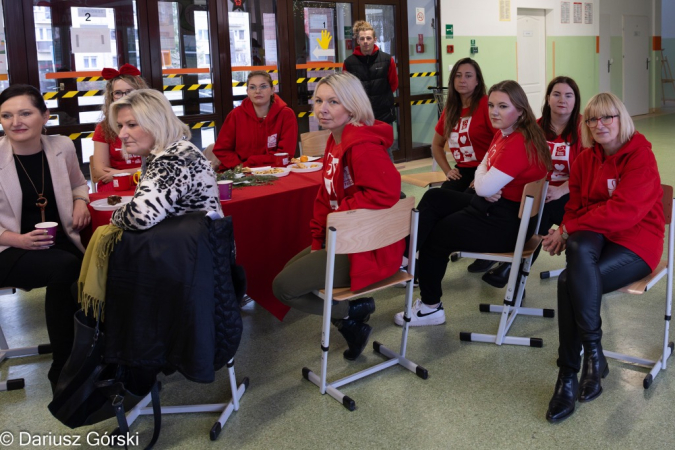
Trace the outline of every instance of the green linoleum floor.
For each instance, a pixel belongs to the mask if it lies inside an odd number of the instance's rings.
[[[459,342],[459,331],[494,333],[499,316],[478,312],[479,302],[501,303],[503,290],[493,288],[465,270],[469,260],[450,263],[444,283],[444,300],[448,321],[445,325],[410,330],[408,357],[428,369],[430,376],[426,381],[397,366],[343,388],[344,392],[356,400],[357,410],[350,413],[329,396],[321,396],[316,387],[300,376],[303,365],[319,371],[320,318],[291,311],[282,323],[254,303],[244,307],[244,335],[235,366],[239,378],[248,377],[251,385],[241,400],[241,408],[227,422],[218,440],[212,443],[207,436],[217,414],[163,416],[163,430],[157,448],[302,449],[342,448],[535,449],[559,448],[670,449],[672,418],[675,412],[675,359],[670,359],[670,368],[659,376],[648,391],[641,386],[646,370],[610,360],[610,375],[603,381],[604,393],[592,403],[577,404],[577,412],[562,424],[550,425],[543,419],[558,371],[555,365],[557,330],[556,319],[519,317],[513,326],[512,335],[544,338],[543,349]],[[24,377],[28,386],[22,391],[0,392],[0,432],[52,435],[103,433],[114,428],[113,420],[73,431],[53,419],[46,407],[51,393],[46,378],[49,356],[13,359],[0,364],[0,379]],[[665,282],[643,296],[608,294],[603,302],[604,348],[656,357],[660,351]],[[41,290],[0,298],[0,321],[9,343],[16,346],[47,342]],[[215,383],[201,386],[174,375],[164,379],[163,404],[224,402],[231,399],[226,371],[221,369]],[[636,126],[654,145],[663,183],[675,184],[673,143],[675,136],[675,114],[636,120]],[[370,322],[374,326],[373,338],[397,349],[401,330],[393,324],[393,315],[402,308],[404,289],[391,289],[376,295],[377,309]],[[564,259],[541,255],[528,282],[526,306],[555,308],[555,280],[539,280],[538,272],[562,267]],[[333,333],[330,362],[336,378],[382,360],[369,347],[357,361],[349,363],[340,356],[346,345],[339,334]],[[152,433],[152,418],[142,416],[131,429],[140,433],[140,445],[148,444]],[[404,186],[404,192],[419,199],[425,190]],[[11,448],[31,448],[14,444]]]

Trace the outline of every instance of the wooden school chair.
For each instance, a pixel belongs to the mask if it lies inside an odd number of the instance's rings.
[[[10,348],[7,342],[1,327],[0,325],[0,363],[6,359],[17,357],[31,356],[40,354],[47,354],[52,353],[51,344],[43,344],[32,347]],[[0,382],[0,391],[5,391],[21,389],[25,388],[25,382],[23,378],[16,378]],[[8,295],[12,295],[17,291],[13,288],[2,288],[0,291],[0,296]]]
[[[415,203],[414,196],[401,200],[391,208],[382,210],[367,210],[363,209],[332,213],[327,216],[327,232],[326,241],[327,261],[325,289],[314,293],[324,300],[321,348],[322,352],[321,369],[318,375],[306,367],[302,369],[303,377],[318,386],[321,394],[327,393],[352,412],[355,408],[355,401],[338,389],[342,386],[396,365],[403,366],[423,379],[428,377],[428,371],[405,357],[410,320],[406,320],[402,333],[400,348],[398,353],[376,341],[372,342],[374,350],[387,358],[386,361],[333,382],[327,383],[327,366],[331,325],[331,307],[334,301],[345,301],[397,285],[402,282],[406,283],[405,304],[405,317],[409,319],[411,313],[413,290],[413,279],[417,238],[418,211],[414,209]],[[398,241],[410,235],[409,263],[407,272],[400,271],[388,278],[375,283],[354,293],[348,288],[333,288],[333,274],[336,254],[349,254],[370,251],[385,247]]]
[[[528,308],[522,307],[522,300],[530,269],[534,252],[542,242],[542,237],[538,234],[538,230],[545,201],[548,184],[546,179],[538,180],[527,184],[523,192],[519,214],[521,220],[517,239],[514,251],[509,253],[454,252],[450,257],[453,262],[462,257],[510,263],[512,264],[503,305],[479,304],[480,312],[492,312],[501,314],[497,333],[493,335],[467,332],[460,332],[460,340],[465,341],[494,343],[498,345],[506,344],[542,347],[544,342],[539,338],[533,338],[506,336],[518,314],[550,318],[555,317],[555,311],[551,309]],[[537,223],[534,234],[529,240],[525,239],[530,219],[538,214]]]
[[[321,130],[319,131],[308,132],[300,134],[301,155],[323,157],[324,155],[327,142],[330,135],[330,130]]]
[[[673,272],[675,237],[675,230],[673,226],[673,187],[668,185],[662,185],[663,191],[662,201],[667,229],[667,250],[666,259],[662,261],[652,273],[644,278],[620,289],[621,292],[640,295],[648,291],[662,279],[666,277],[666,292],[663,341],[658,345],[663,347],[659,360],[655,360],[604,350],[605,356],[611,358],[647,367],[650,371],[643,380],[643,388],[648,389],[659,372],[666,369],[667,360],[673,352],[674,344],[669,338],[669,325],[671,317],[673,286]]]
[[[442,172],[437,171],[437,164],[434,158],[432,156],[432,167],[431,172],[426,172],[407,175],[401,175],[401,181],[418,187],[429,188],[439,187],[447,180],[447,176]],[[446,153],[450,152],[447,140],[444,147]]]

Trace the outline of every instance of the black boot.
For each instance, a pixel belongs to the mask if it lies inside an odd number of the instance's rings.
[[[582,366],[582,371],[579,386],[579,401],[584,402],[592,401],[602,393],[601,378],[605,378],[609,372],[608,364],[599,341],[583,343],[584,351],[584,356]]]
[[[370,297],[363,298],[357,299],[349,302],[349,307],[348,318],[358,322],[366,322],[370,319],[370,314],[374,313],[375,309],[375,305],[374,298]]]
[[[574,411],[579,388],[576,372],[566,368],[561,368],[559,372],[558,378],[555,386],[554,393],[550,401],[546,415],[546,419],[551,423],[557,423],[569,417]]]
[[[372,327],[362,322],[358,322],[351,319],[332,319],[332,323],[336,326],[338,330],[346,340],[349,348],[343,352],[344,358],[348,360],[354,360],[362,353],[366,346],[370,335],[372,331]]]
[[[495,267],[487,272],[482,276],[482,280],[491,285],[498,288],[502,288],[507,285],[511,267],[511,263],[500,263]]]
[[[496,262],[494,261],[477,259],[467,267],[468,272],[473,273],[478,273],[487,272]]]

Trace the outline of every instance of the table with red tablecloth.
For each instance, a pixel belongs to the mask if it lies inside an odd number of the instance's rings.
[[[233,218],[234,233],[237,252],[237,263],[243,266],[246,271],[248,282],[247,294],[255,301],[281,320],[287,312],[289,308],[278,301],[272,294],[272,281],[281,270],[288,260],[311,243],[309,224],[313,211],[313,205],[321,180],[321,171],[312,173],[292,173],[276,180],[270,185],[235,188],[231,200],[221,202],[224,214]],[[92,229],[109,223],[112,211],[96,211],[90,206],[92,218]],[[92,201],[108,197],[111,193],[91,193],[90,197]],[[114,192],[119,196],[133,195],[133,191]]]

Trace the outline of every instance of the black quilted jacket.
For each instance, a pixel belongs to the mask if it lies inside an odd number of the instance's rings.
[[[213,381],[217,370],[224,366],[236,353],[242,334],[242,322],[235,292],[232,271],[235,266],[235,252],[231,217],[213,221],[200,212],[175,217],[168,218],[147,231],[126,231],[111,255],[108,274],[104,325],[106,333],[105,361],[136,367],[155,367],[169,373],[177,370],[190,380],[205,383]]]

